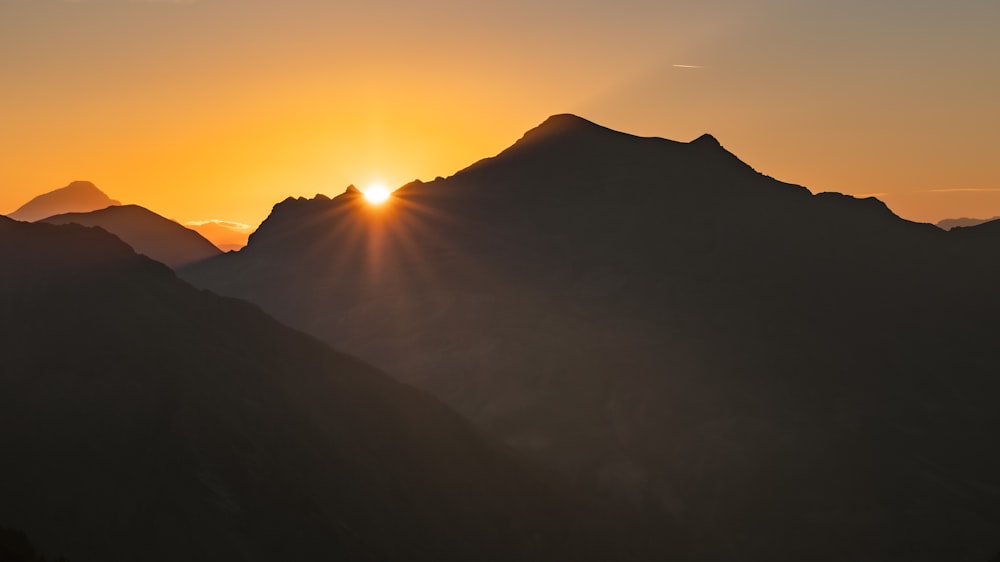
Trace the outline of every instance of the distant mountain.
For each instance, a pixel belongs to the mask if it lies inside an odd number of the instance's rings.
[[[935,225],[945,230],[950,230],[956,227],[970,227],[996,220],[1000,220],[1000,216],[996,216],[988,219],[968,218],[967,217],[941,220]]]
[[[401,560],[600,560],[644,558],[644,545],[630,520],[576,495],[576,491],[533,468],[425,394],[395,382],[381,372],[276,322],[252,305],[193,289],[161,264],[137,255],[117,238],[98,228],[22,223],[0,217],[0,339],[3,343],[0,373],[0,523],[23,532],[47,556],[62,554],[71,560]]]
[[[198,233],[175,222],[137,205],[125,205],[108,207],[100,210],[83,213],[70,213],[48,217],[39,222],[54,224],[67,224],[72,223],[88,226],[98,226],[116,235],[138,252],[174,268],[192,264],[220,254],[220,250]]]
[[[104,208],[115,205],[120,205],[119,201],[111,199],[91,182],[85,181],[74,181],[65,187],[37,196],[7,216],[18,221],[33,222],[54,215],[73,212],[87,212]]]
[[[186,226],[202,235],[220,249],[224,251],[236,251],[241,249],[246,246],[251,229],[223,221],[207,221],[199,224],[189,223]]]
[[[878,200],[809,191],[759,174],[707,135],[688,143],[626,135],[570,115],[553,116],[509,148],[446,179],[404,186],[383,206],[370,206],[352,190],[334,198],[289,199],[278,204],[241,253],[222,256],[181,272],[196,285],[252,300],[274,315],[431,392],[505,441],[573,478],[597,478],[632,502],[668,511],[686,538],[692,560],[895,560],[988,559],[1000,542],[1000,410],[994,406],[1000,391],[1000,327],[1000,263],[995,258],[997,238],[973,228],[961,235],[902,220]]]

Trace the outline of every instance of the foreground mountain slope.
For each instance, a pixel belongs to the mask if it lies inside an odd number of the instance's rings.
[[[617,133],[574,116],[554,116],[496,157],[485,159],[449,178],[403,186],[385,206],[371,207],[353,189],[335,198],[290,199],[278,204],[240,254],[223,256],[182,273],[196,284],[253,300],[280,318],[383,367],[408,382],[429,390],[507,442],[575,478],[598,478],[624,497],[668,511],[686,535],[693,559],[930,560],[985,559],[1000,545],[1000,448],[993,445],[1000,417],[993,405],[1000,391],[996,375],[1000,281],[994,241],[981,230],[961,235],[899,219],[879,200],[810,192],[759,174],[707,135],[686,143]]]
[[[58,214],[73,212],[87,212],[104,208],[115,205],[121,205],[118,201],[110,198],[92,183],[87,181],[75,181],[64,187],[37,196],[8,215],[12,219],[29,222],[35,221]]]
[[[20,223],[0,217],[0,336],[4,342],[0,383],[0,498],[1,525],[25,532],[46,555],[62,554],[72,560],[551,560],[642,558],[643,544],[610,512],[603,514],[514,457],[431,398],[268,318],[253,305],[195,290],[179,280],[165,266],[138,255],[115,237],[97,228]]]
[[[98,226],[117,236],[138,252],[173,268],[189,265],[221,254],[220,250],[200,234],[177,223],[140,206],[133,205],[107,207],[103,209],[84,213],[67,213],[45,218],[41,222],[52,224],[66,224],[73,223],[85,226]]]

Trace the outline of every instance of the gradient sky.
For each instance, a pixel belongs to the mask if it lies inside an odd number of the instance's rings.
[[[188,0],[0,0],[0,212],[10,212],[33,196],[83,178],[94,182],[114,199],[143,205],[178,221],[219,219],[257,224],[287,195],[339,194],[350,182],[361,186],[379,180],[394,188],[412,179],[432,180],[500,151],[551,114],[570,112],[629,133],[688,141],[707,131],[760,172],[821,191],[880,195],[899,215],[924,222],[959,216],[1000,216],[1000,3],[996,0],[691,0],[472,1]]]

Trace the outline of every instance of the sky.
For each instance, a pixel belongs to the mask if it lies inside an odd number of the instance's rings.
[[[447,176],[506,147],[551,114],[574,113],[619,131],[689,141],[707,132],[759,172],[812,189],[878,197],[904,218],[931,222],[950,217],[1000,217],[1000,3],[996,0],[602,0],[408,1],[366,0],[0,0],[0,213],[11,212],[32,197],[79,180],[90,180],[114,199],[142,205],[179,222],[221,220],[257,225],[285,196],[337,195],[349,184],[399,186],[411,180]]]

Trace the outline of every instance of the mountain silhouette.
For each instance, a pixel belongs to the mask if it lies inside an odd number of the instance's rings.
[[[1000,449],[992,445],[1000,429],[998,362],[1000,268],[994,257],[998,239],[980,227],[953,232],[900,219],[878,199],[809,191],[756,172],[707,134],[689,143],[627,135],[568,114],[551,117],[504,151],[446,178],[403,185],[383,206],[370,206],[352,189],[335,198],[288,199],[276,205],[244,250],[181,271],[193,284],[256,302],[276,317],[387,370],[405,382],[428,390],[479,425],[571,479],[597,479],[628,501],[665,510],[685,537],[690,560],[899,560],[988,559],[1000,540]]]
[[[39,221],[52,224],[64,224],[73,223],[85,226],[96,226],[116,235],[138,252],[174,268],[192,264],[220,254],[220,250],[200,234],[138,205],[125,205],[108,207],[100,210],[83,213],[69,213],[49,217]]]
[[[31,224],[0,218],[0,336],[4,342],[0,386],[0,499],[0,523],[24,533],[44,555],[62,554],[71,560],[593,560],[643,558],[644,542],[634,539],[633,523],[607,504],[597,504],[525,462],[424,393],[398,383],[376,369],[274,321],[251,304],[193,289],[161,264],[140,255],[105,230],[74,225]]]
[[[75,181],[66,186],[35,197],[7,216],[18,221],[33,222],[54,215],[73,212],[87,212],[104,208],[115,205],[120,205],[119,201],[111,199],[92,183],[87,181]]]

